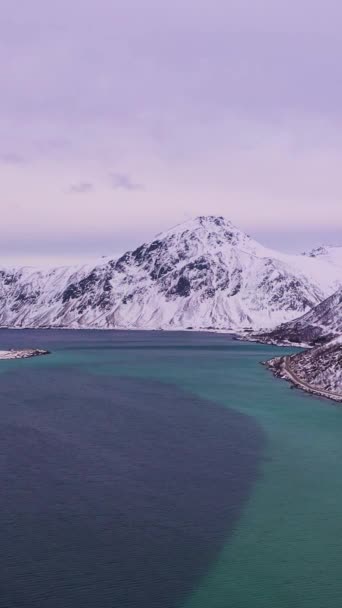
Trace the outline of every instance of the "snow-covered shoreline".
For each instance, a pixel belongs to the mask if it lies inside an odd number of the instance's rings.
[[[39,356],[50,354],[49,351],[40,349],[24,349],[20,350],[0,350],[0,360],[21,359]]]
[[[267,337],[263,338],[263,335],[255,332],[251,333],[245,333],[235,332],[235,339],[239,341],[243,341],[262,345],[288,348],[309,349],[314,347],[308,343],[304,342],[293,342],[285,339],[283,340],[272,339]],[[267,336],[266,332],[264,336]]]
[[[295,387],[300,389],[314,396],[323,397],[336,402],[342,402],[341,374],[340,370],[341,352],[340,347],[342,343],[342,339],[340,338],[322,346],[307,350],[295,355],[288,355],[277,357],[263,363],[276,377],[284,379],[289,382]]]

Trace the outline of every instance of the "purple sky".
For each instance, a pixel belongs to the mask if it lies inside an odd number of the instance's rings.
[[[341,37],[342,7],[338,0],[235,0],[172,0],[82,0],[37,1],[2,0],[0,20],[0,182],[2,233],[0,252],[2,261],[69,260],[119,252],[180,221],[199,214],[222,214],[269,245],[289,250],[299,250],[328,241],[342,243],[342,120]]]

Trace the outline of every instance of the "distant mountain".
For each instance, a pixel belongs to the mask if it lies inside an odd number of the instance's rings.
[[[342,271],[342,246],[337,246],[325,245],[313,249],[310,251],[303,254],[304,256],[309,257],[318,261],[324,262],[329,269],[334,273],[335,271],[340,272]]]
[[[270,328],[301,315],[323,301],[342,285],[342,255],[340,262],[324,255],[288,255],[265,248],[222,217],[202,216],[177,226],[157,236],[154,240],[126,253],[118,259],[105,259],[91,266],[55,268],[43,271],[26,267],[0,270],[0,327],[130,328],[135,329],[211,329],[234,330]]]
[[[342,264],[342,246],[332,246],[328,245],[326,246],[322,246],[315,248],[308,252],[305,252],[303,255],[313,258],[321,259],[330,264],[341,268]]]
[[[341,335],[342,335],[342,288],[329,297],[310,311],[299,318],[281,325],[272,331],[264,333],[258,337],[260,341],[272,343],[292,343],[307,344],[311,346],[329,341]]]

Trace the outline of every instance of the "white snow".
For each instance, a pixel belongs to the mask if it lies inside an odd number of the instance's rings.
[[[342,284],[342,262],[338,265],[338,255],[290,255],[268,249],[248,236],[222,217],[204,216],[181,224],[157,236],[155,240],[115,260],[105,259],[90,265],[43,269],[21,268],[0,270],[0,327],[41,327],[159,329],[201,329],[234,330],[269,328],[302,315],[329,296]]]
[[[342,397],[342,337],[339,337],[324,345],[291,357],[291,365],[299,379],[307,383],[313,388],[338,394]]]
[[[0,350],[0,360],[11,359],[16,359],[29,358],[35,356],[43,355],[47,354],[47,351],[35,349],[25,349],[21,350],[12,350],[8,351],[4,350]]]

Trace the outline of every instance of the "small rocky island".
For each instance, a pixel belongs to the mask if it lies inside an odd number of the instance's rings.
[[[8,351],[0,350],[0,360],[16,359],[20,359],[46,355],[50,354],[50,352],[46,350],[38,349],[31,349],[13,350],[13,349]]]

